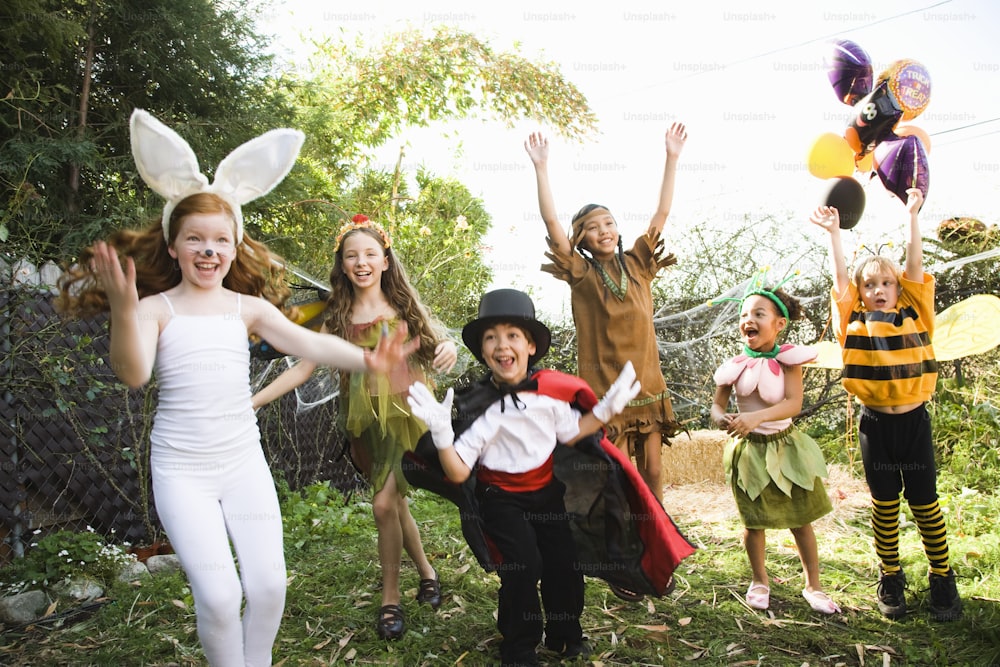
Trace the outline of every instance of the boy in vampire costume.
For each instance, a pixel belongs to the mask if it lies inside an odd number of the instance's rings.
[[[456,394],[450,389],[440,404],[422,383],[411,385],[409,401],[415,415],[426,421],[429,429],[413,452],[403,457],[403,471],[410,483],[448,498],[460,508],[463,534],[483,568],[501,575],[498,626],[502,635],[501,654],[504,663],[529,663],[543,630],[537,596],[539,578],[545,611],[545,644],[565,656],[580,654],[581,640],[578,618],[583,602],[583,575],[603,578],[618,595],[635,600],[645,594],[661,596],[671,591],[673,570],[695,548],[682,536],[633,466],[604,435],[603,425],[619,412],[639,388],[630,363],[600,401],[582,379],[553,370],[537,370],[533,367],[548,350],[552,338],[549,329],[535,318],[534,306],[526,293],[510,289],[488,292],[481,300],[478,318],[465,326],[462,338],[473,355],[491,371]]]

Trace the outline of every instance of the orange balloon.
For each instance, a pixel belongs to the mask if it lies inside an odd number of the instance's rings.
[[[818,178],[825,179],[850,176],[854,171],[854,151],[843,137],[831,132],[827,132],[819,136],[811,147],[808,157],[808,166],[810,173]]]
[[[855,166],[858,172],[871,172],[874,168],[874,153],[869,153],[855,161]]]
[[[930,154],[931,142],[930,135],[924,129],[917,126],[900,124],[894,128],[894,132],[898,137],[916,136],[923,146],[925,153]]]

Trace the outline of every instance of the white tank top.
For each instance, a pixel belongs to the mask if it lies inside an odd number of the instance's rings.
[[[250,356],[247,329],[241,317],[241,295],[237,293],[236,312],[202,316],[177,315],[166,295],[161,293],[171,312],[171,317],[159,335],[154,369],[159,389],[158,403],[151,435],[151,452],[160,462],[178,458],[231,456],[258,448],[260,438],[255,414],[252,408],[249,375]]]

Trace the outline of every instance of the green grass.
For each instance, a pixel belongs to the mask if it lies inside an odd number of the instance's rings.
[[[864,503],[864,485],[845,473],[830,484],[836,511],[816,524],[824,584],[845,612],[829,618],[813,613],[800,595],[802,573],[789,531],[768,532],[768,565],[772,578],[772,606],[768,612],[753,611],[742,602],[750,571],[741,544],[742,530],[725,487],[706,485],[668,489],[665,503],[683,531],[700,549],[678,567],[676,589],[668,598],[622,603],[600,580],[588,579],[583,625],[594,649],[589,665],[983,665],[1000,664],[1000,535],[991,527],[1000,505],[996,495],[965,492],[943,475],[940,486],[949,525],[950,546],[966,610],[961,621],[942,624],[928,620],[925,561],[913,523],[903,526],[901,552],[911,585],[908,594],[911,613],[900,622],[883,619],[874,604],[876,567]],[[323,487],[318,494],[326,503],[314,503],[316,487],[303,496],[286,495],[286,534],[302,545],[288,548],[289,588],[285,614],[273,656],[277,665],[494,665],[499,637],[495,629],[497,578],[481,571],[462,539],[456,511],[450,504],[424,491],[413,494],[413,512],[421,526],[425,547],[442,580],[445,598],[438,612],[413,602],[419,575],[404,558],[403,586],[408,632],[400,642],[380,641],[373,630],[380,585],[369,499],[362,492],[347,499]],[[117,584],[107,593],[111,602],[89,617],[7,631],[0,642],[0,665],[204,665],[196,633],[190,592],[181,574],[133,585]],[[295,521],[305,515],[313,539],[303,540],[304,525]]]

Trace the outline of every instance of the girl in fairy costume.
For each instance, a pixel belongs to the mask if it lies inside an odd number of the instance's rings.
[[[382,602],[375,625],[380,637],[395,640],[405,633],[405,614],[400,602],[400,572],[404,548],[419,572],[420,581],[416,600],[438,608],[442,598],[437,574],[427,558],[406,497],[408,485],[399,465],[405,451],[412,451],[426,427],[413,416],[406,400],[408,388],[414,381],[426,381],[426,371],[448,372],[457,361],[457,347],[423,305],[392,248],[388,232],[362,214],[343,225],[336,239],[334,264],[330,276],[331,289],[322,331],[343,337],[365,348],[374,348],[380,339],[404,323],[419,346],[407,363],[399,364],[387,374],[341,373],[340,424],[348,434],[352,459],[371,484],[374,492],[373,511],[378,533],[378,547],[382,578]],[[316,364],[302,360],[254,396],[255,407],[269,402],[307,381]]]
[[[828,475],[823,455],[814,440],[794,426],[791,419],[800,412],[802,404],[802,365],[818,356],[814,348],[775,342],[790,320],[801,318],[800,303],[778,287],[763,287],[764,273],[754,277],[742,299],[726,298],[714,301],[741,301],[739,328],[744,352],[721,365],[714,376],[717,387],[711,411],[712,420],[732,436],[724,451],[724,465],[745,530],[744,545],[751,565],[752,579],[746,595],[747,604],[756,609],[768,609],[770,601],[769,580],[765,564],[765,529],[790,528],[799,551],[805,582],[802,594],[813,610],[827,615],[839,612],[839,607],[824,593],[819,580],[818,550],[812,523],[833,509],[822,481]],[[735,392],[738,412],[728,412],[730,396]]]

